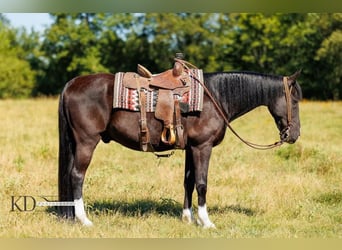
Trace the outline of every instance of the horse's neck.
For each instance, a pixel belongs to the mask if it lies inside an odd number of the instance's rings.
[[[248,100],[245,100],[241,102],[237,100],[232,101],[234,102],[228,102],[227,108],[226,109],[231,121],[243,115],[260,106],[266,105],[265,103],[261,101],[255,102],[248,102]],[[241,99],[245,99],[247,97],[245,96],[240,96]]]
[[[243,77],[239,81],[233,80],[229,81],[229,78],[226,79],[225,85],[226,91],[221,91],[220,95],[225,95],[220,99],[225,102],[222,104],[231,121],[260,106],[266,106],[270,105],[273,101],[279,88],[279,82],[268,78],[264,76],[262,77],[264,78],[249,76]]]

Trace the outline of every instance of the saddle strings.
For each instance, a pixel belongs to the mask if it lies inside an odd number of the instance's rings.
[[[238,138],[244,143],[250,147],[255,149],[262,150],[266,150],[274,148],[280,146],[284,143],[285,139],[280,140],[272,144],[263,145],[250,142],[242,138],[232,127],[228,119],[224,113],[222,109],[214,97],[210,92],[203,82],[194,75],[192,74],[193,79],[195,79],[203,88],[213,103],[215,107],[223,119],[226,125],[237,138]],[[283,77],[283,82],[285,90],[285,95],[287,106],[287,126],[286,130],[290,128],[292,114],[291,116],[291,99],[290,101],[291,90],[288,85],[288,77]],[[189,72],[190,75],[191,73],[191,68],[198,69],[198,68],[189,62],[186,61],[181,59],[175,58],[174,60],[182,64]]]

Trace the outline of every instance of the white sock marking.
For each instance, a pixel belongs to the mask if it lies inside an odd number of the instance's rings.
[[[81,197],[80,199],[76,199],[74,200],[75,208],[75,214],[76,218],[80,220],[83,225],[88,226],[92,226],[93,224],[87,217],[85,212],[83,198]]]
[[[187,223],[190,224],[194,222],[194,218],[193,213],[191,208],[186,208],[188,209],[183,209],[182,220]]]
[[[199,206],[198,209],[198,214],[199,220],[198,218],[198,223],[204,227],[202,228],[216,228],[214,224],[210,221],[207,210],[206,204],[203,205],[205,206]]]

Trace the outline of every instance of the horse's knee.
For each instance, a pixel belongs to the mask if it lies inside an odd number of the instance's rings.
[[[199,195],[206,195],[207,189],[207,185],[205,184],[200,184],[196,186],[196,189]]]

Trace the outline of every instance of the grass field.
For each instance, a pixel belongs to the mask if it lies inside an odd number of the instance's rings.
[[[57,196],[57,158],[58,152],[57,99],[37,99],[33,100],[0,100],[0,113],[2,117],[0,124],[0,238],[16,237],[61,238],[95,237],[134,238],[297,238],[342,238],[342,102],[301,102],[301,112],[302,134],[298,143],[267,151],[256,151],[245,146],[228,131],[222,144],[216,147],[213,152],[209,172],[207,204],[212,221],[216,224],[217,230],[205,230],[195,225],[186,225],[180,220],[183,197],[183,172],[184,152],[178,150],[172,158],[157,160],[152,154],[132,151],[115,143],[107,145],[100,143],[87,173],[84,189],[84,197],[89,217],[95,225],[90,228],[58,219],[51,208],[37,207],[31,212],[12,211],[12,196],[26,195],[35,197],[47,195]],[[265,108],[258,108],[231,124],[243,137],[257,143],[272,143],[278,139],[278,133],[271,117]],[[195,194],[194,201],[198,200]]]

